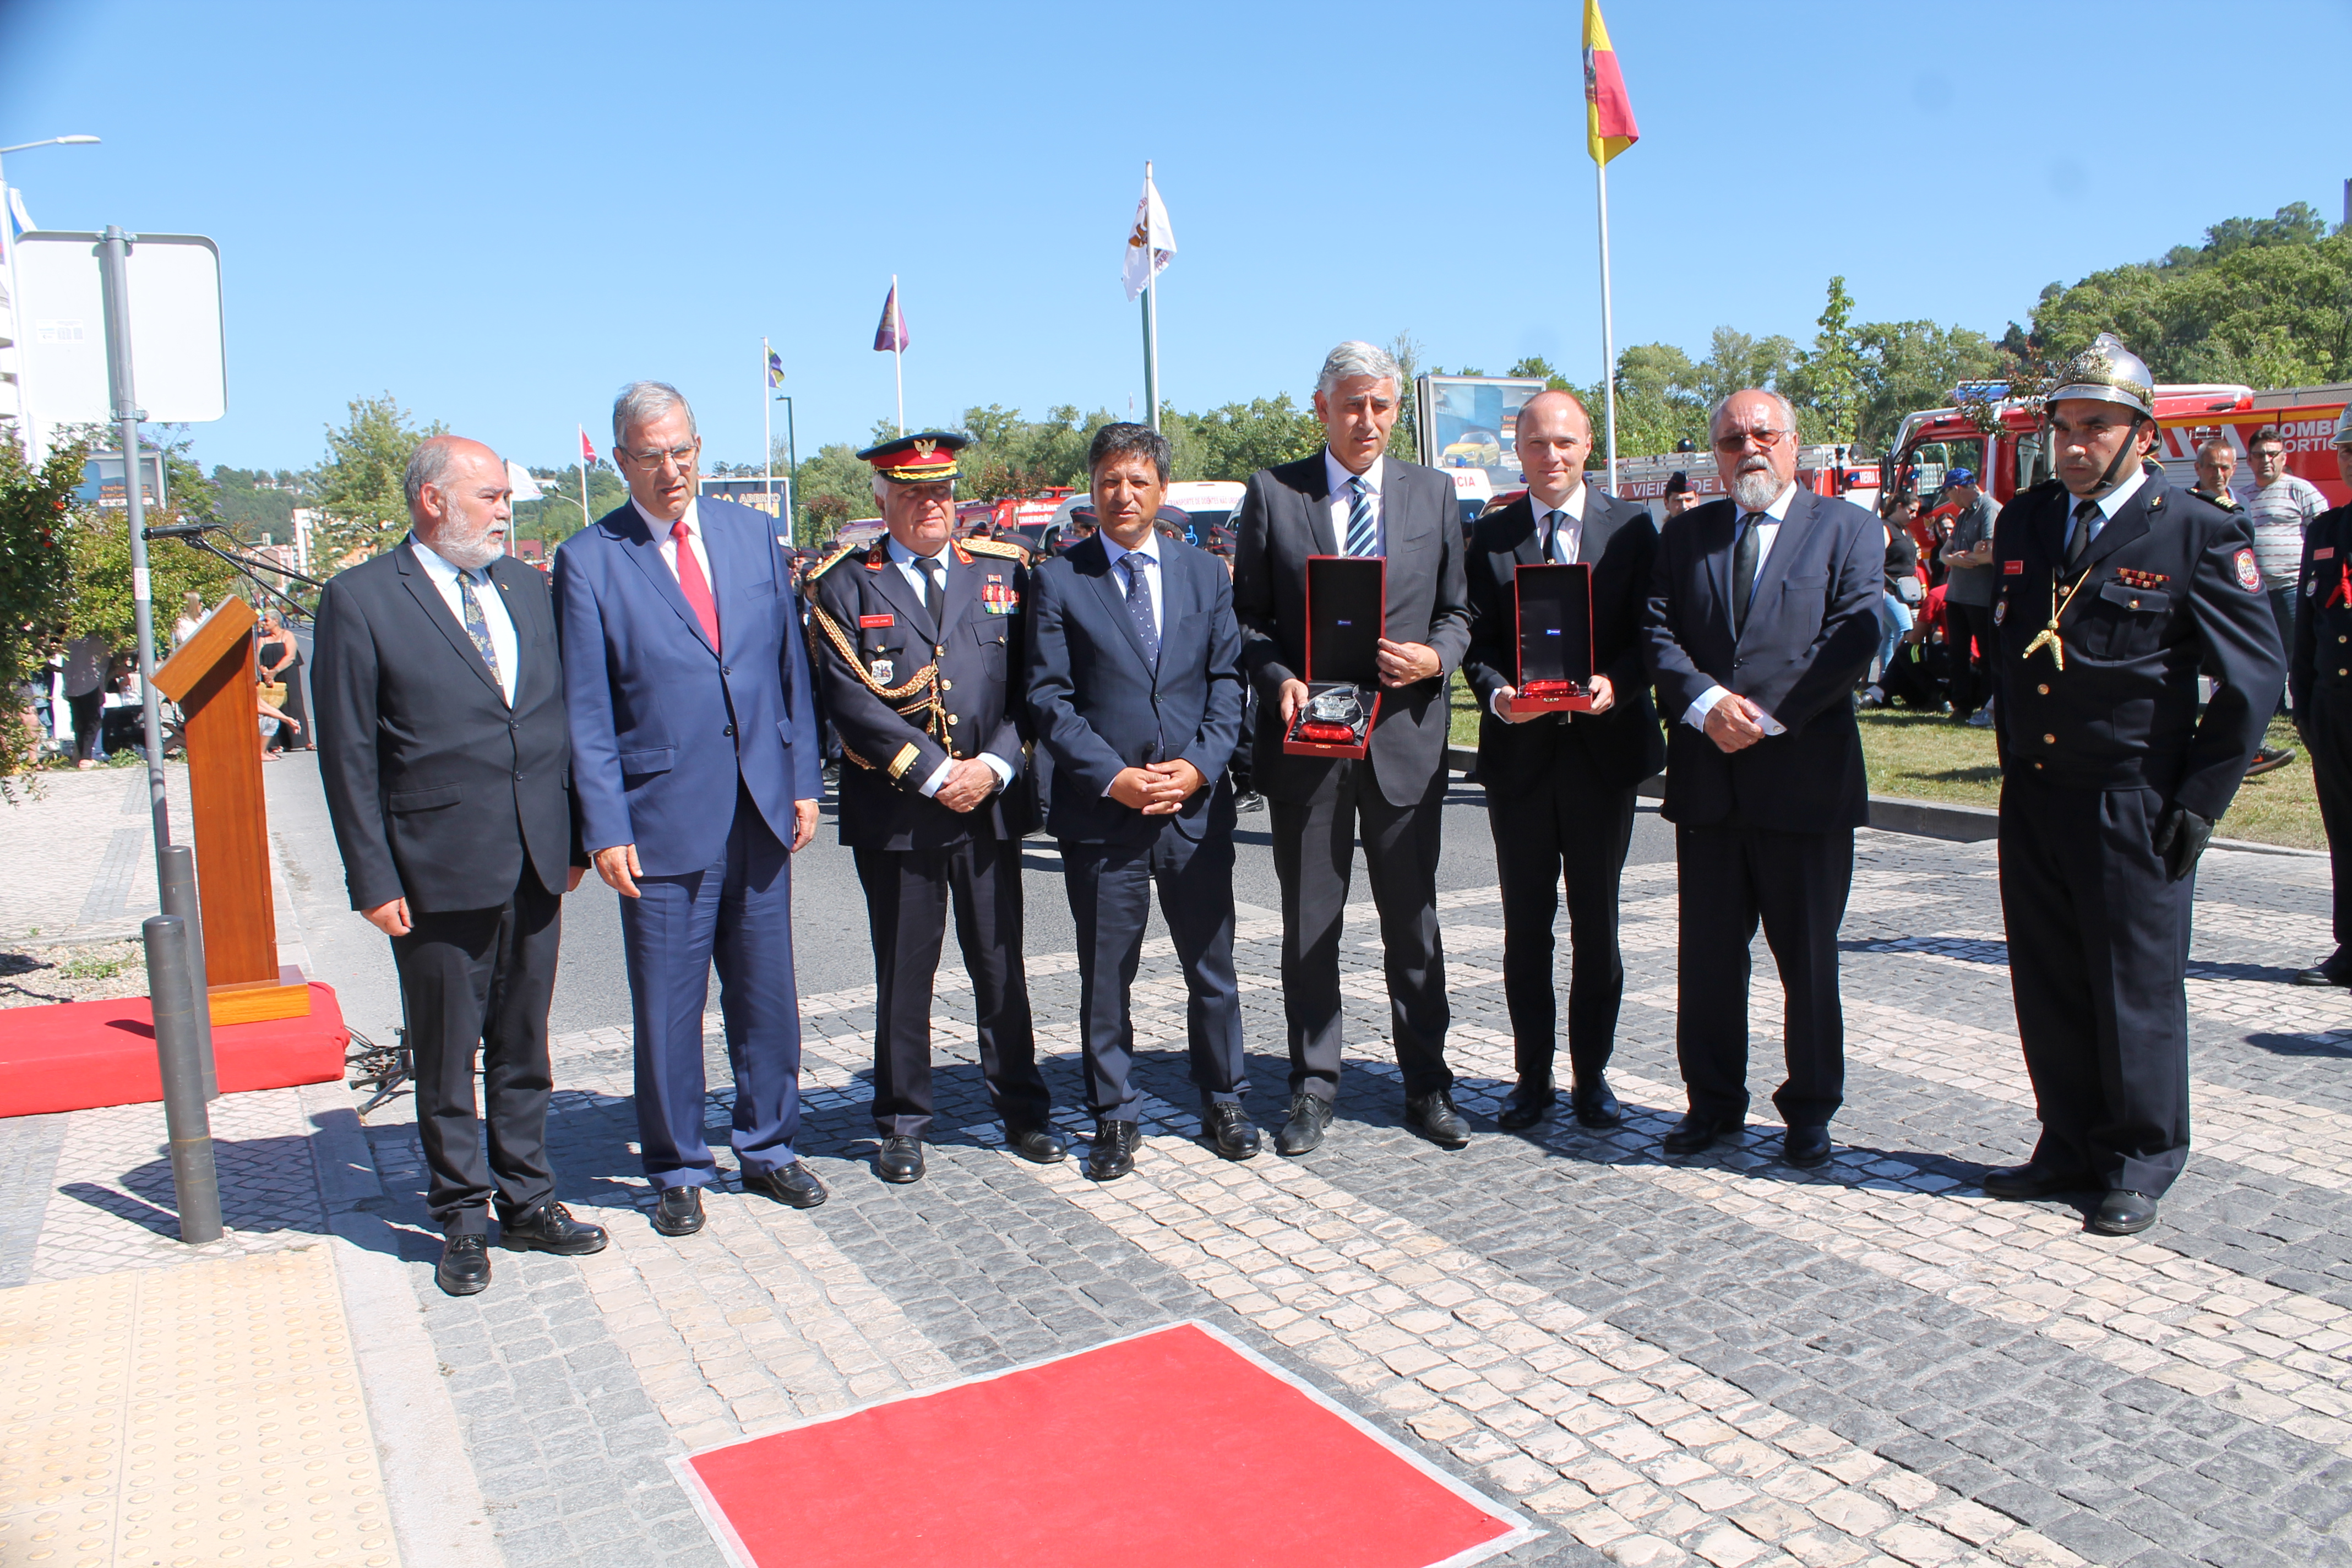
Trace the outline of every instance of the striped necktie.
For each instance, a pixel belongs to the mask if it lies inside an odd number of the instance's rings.
[[[1360,476],[1349,479],[1349,489],[1351,497],[1346,541],[1346,553],[1351,556],[1368,557],[1378,554],[1378,531],[1373,514],[1370,486]]]

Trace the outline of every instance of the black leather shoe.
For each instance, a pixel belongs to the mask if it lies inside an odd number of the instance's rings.
[[[2093,1184],[2088,1175],[2079,1171],[2065,1171],[2036,1161],[2017,1166],[1990,1170],[1979,1184],[1988,1197],[2008,1201],[2032,1201],[2084,1189]]]
[[[450,1296],[467,1296],[483,1291],[491,1280],[491,1265],[487,1247],[487,1237],[479,1233],[457,1233],[445,1237],[445,1250],[436,1270],[436,1283]]]
[[[602,1251],[609,1238],[604,1228],[576,1221],[562,1204],[550,1199],[500,1224],[500,1244],[508,1249],[543,1251],[562,1256],[584,1256]]]
[[[1086,1166],[1087,1176],[1097,1182],[1113,1181],[1132,1172],[1139,1137],[1137,1123],[1131,1121],[1102,1121],[1097,1122],[1097,1129]]]
[[[1261,1151],[1261,1133],[1238,1102],[1211,1102],[1202,1112],[1202,1134],[1212,1142],[1220,1157],[1234,1161],[1244,1161],[1253,1157]]]
[[[745,1192],[761,1192],[775,1201],[797,1209],[812,1209],[824,1204],[828,1192],[815,1175],[801,1162],[795,1162],[762,1172],[746,1171],[741,1178]],[[919,1167],[919,1145],[918,1142],[918,1160]]]
[[[1292,1156],[1307,1154],[1320,1146],[1333,1116],[1332,1104],[1302,1089],[1294,1094],[1289,1110],[1289,1117],[1276,1137],[1276,1149],[1280,1154]]]
[[[1720,1120],[1686,1113],[1662,1139],[1664,1152],[1676,1155],[1693,1153],[1706,1150],[1723,1139],[1738,1134],[1744,1129],[1744,1120]]]
[[[1608,1086],[1604,1077],[1596,1073],[1589,1083],[1579,1080],[1571,1089],[1570,1103],[1576,1119],[1580,1125],[1590,1129],[1607,1129],[1622,1125],[1623,1116],[1622,1106]]]
[[[700,1184],[689,1184],[661,1189],[651,1220],[654,1230],[666,1237],[684,1237],[699,1231],[706,1223]]]
[[[2158,1217],[2158,1203],[2155,1197],[2127,1190],[2111,1190],[2105,1194],[2097,1209],[2087,1223],[2087,1228],[2100,1234],[2120,1236],[2137,1234],[2150,1227]]]
[[[1450,1149],[1465,1148],[1470,1138],[1470,1128],[1453,1105],[1449,1091],[1438,1090],[1425,1096],[1406,1098],[1406,1120],[1408,1126],[1441,1147]]]
[[[1826,1127],[1789,1127],[1784,1135],[1781,1157],[1784,1163],[1801,1168],[1814,1168],[1825,1163],[1831,1158],[1833,1146]]]
[[[892,1184],[910,1184],[921,1179],[925,1173],[926,1164],[922,1141],[914,1136],[894,1135],[883,1139],[877,1155],[876,1171],[880,1179]]]
[[[1043,1125],[1017,1128],[1007,1125],[1006,1142],[1009,1148],[1022,1158],[1041,1164],[1057,1163],[1066,1158],[1067,1146]]]
[[[2318,964],[2295,973],[2292,983],[2297,985],[2317,987],[2344,985],[2352,981],[2352,957],[2340,949]]]
[[[1497,1124],[1503,1131],[1517,1132],[1531,1128],[1545,1119],[1559,1098],[1551,1079],[1521,1077],[1506,1107],[1496,1116]]]

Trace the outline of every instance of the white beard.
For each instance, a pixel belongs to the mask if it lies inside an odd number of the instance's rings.
[[[1784,487],[1783,482],[1767,464],[1759,463],[1755,468],[1742,469],[1735,477],[1731,486],[1731,495],[1740,510],[1751,512],[1764,511],[1776,500]]]

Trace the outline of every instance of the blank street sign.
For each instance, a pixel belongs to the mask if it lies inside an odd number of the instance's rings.
[[[133,236],[126,258],[135,396],[150,422],[174,423],[215,421],[226,413],[225,359],[218,252],[209,237],[183,235]],[[20,236],[16,259],[20,299],[20,363],[27,403],[46,424],[110,423],[116,416],[109,393],[100,237],[89,233],[34,230]]]

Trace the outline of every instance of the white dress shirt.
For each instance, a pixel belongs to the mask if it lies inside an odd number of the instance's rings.
[[[502,592],[490,581],[488,568],[473,571],[474,595],[480,607],[496,659],[504,700],[511,707],[514,700],[519,665],[519,642],[514,625],[504,605]],[[459,570],[411,533],[408,542],[413,553],[439,593],[462,630],[466,621],[458,583]]]
[[[1797,489],[1792,480],[1763,511],[1763,521],[1755,525],[1758,546],[1755,577],[1746,585],[1734,584],[1735,591],[1752,592],[1755,582],[1759,581]],[[1684,716],[1684,722],[1703,731],[1706,717],[1727,692],[1727,687],[1712,686],[1691,704]],[[1785,728],[1767,713],[1761,725],[1767,736],[1782,733]],[[1744,519],[1748,514],[1743,510],[1737,515]]]
[[[696,500],[690,498],[687,509],[680,518],[688,527],[688,538],[706,586],[712,594],[715,605],[715,582],[712,577]],[[671,531],[675,525],[654,518],[640,506],[639,510],[657,545],[661,557],[676,576],[677,572],[677,542]]]
[[[1341,555],[1349,552],[1349,523],[1353,503],[1351,483],[1360,479],[1368,488],[1374,538],[1373,555],[1386,556],[1383,493],[1385,455],[1377,458],[1360,477],[1349,471],[1330,452],[1327,445],[1324,454],[1330,493],[1334,547]]]
[[[931,579],[920,561],[939,561],[943,567],[950,565],[949,546],[943,542],[940,551],[925,557],[908,549],[893,535],[886,535],[887,556],[921,601],[928,605]],[[959,759],[951,757],[942,763],[919,787],[919,794],[930,798],[945,784]],[[1012,763],[985,751],[980,756],[997,776],[999,789],[1009,786],[1013,774]],[[944,612],[945,583],[941,579],[942,608]],[[943,644],[946,627],[937,627]],[[1008,706],[1014,700],[1008,691]]]
[[[1534,514],[1538,549],[1547,562],[1561,564],[1576,564],[1580,559],[1580,542],[1589,484],[1580,480],[1571,493],[1557,507],[1549,507],[1529,491],[1527,498]],[[1498,689],[1490,700],[1490,709],[1500,718],[1509,719],[1502,705],[1502,693]],[[1559,716],[1570,721],[1578,715],[1563,710]]]

